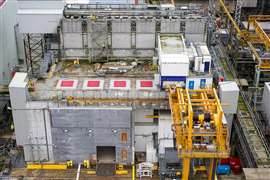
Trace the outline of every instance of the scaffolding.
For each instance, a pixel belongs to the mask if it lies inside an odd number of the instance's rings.
[[[224,114],[215,89],[210,89],[190,90],[177,87],[169,87],[169,100],[173,122],[173,130],[175,135],[177,148],[178,149],[179,157],[183,159],[182,179],[188,179],[189,175],[191,160],[194,159],[199,159],[208,160],[209,169],[208,167],[208,178],[212,179],[215,171],[214,169],[216,160],[220,158],[228,158],[230,153],[228,137],[228,132],[226,120],[223,119]]]

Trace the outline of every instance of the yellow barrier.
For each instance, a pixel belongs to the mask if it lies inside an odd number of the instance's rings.
[[[128,174],[128,170],[116,170],[116,175],[127,175]]]
[[[40,169],[49,170],[63,170],[67,169],[67,165],[65,164],[27,164],[27,169],[30,170],[36,170]]]
[[[86,172],[88,173],[86,174],[91,175],[96,175],[96,171],[94,170],[90,170]]]

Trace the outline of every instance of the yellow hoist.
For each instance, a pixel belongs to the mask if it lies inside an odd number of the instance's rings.
[[[197,165],[193,163],[194,172],[201,171],[208,171],[208,180],[212,179],[215,174],[214,168],[216,160],[222,158],[228,158],[230,153],[227,125],[223,120],[223,113],[221,105],[215,89],[210,89],[190,90],[177,87],[169,87],[169,100],[173,122],[173,129],[176,140],[176,144],[178,151],[178,157],[182,159],[183,163],[182,175],[182,179],[185,180],[189,179],[191,161],[194,162],[198,161],[203,162],[208,162],[203,165],[201,164]]]

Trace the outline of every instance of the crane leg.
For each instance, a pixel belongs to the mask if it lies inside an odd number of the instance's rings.
[[[215,159],[210,159],[209,169],[208,176],[208,180],[213,180],[214,179],[215,171]]]
[[[188,180],[189,178],[190,164],[190,158],[183,158],[183,163],[182,176],[182,180]]]

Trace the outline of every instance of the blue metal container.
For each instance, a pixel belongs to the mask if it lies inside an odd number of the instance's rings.
[[[228,165],[218,165],[216,171],[217,175],[229,175],[231,170],[230,166]]]

